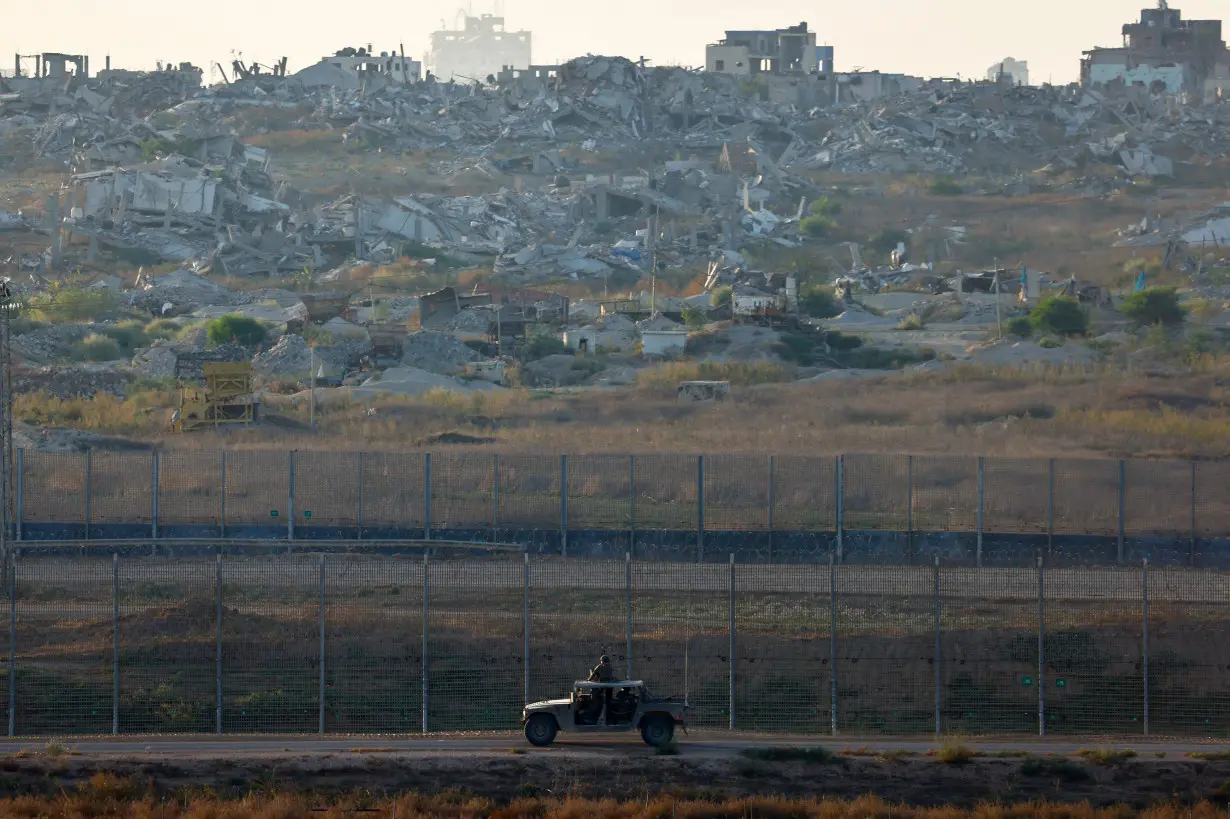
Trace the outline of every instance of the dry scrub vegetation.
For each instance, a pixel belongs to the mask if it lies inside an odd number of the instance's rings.
[[[128,781],[100,774],[78,792],[64,792],[54,798],[26,797],[0,799],[0,815],[8,817],[60,817],[67,819],[291,819],[354,817],[422,819],[870,819],[1116,819],[1222,819],[1230,814],[1225,808],[1205,801],[1194,806],[1160,805],[1139,810],[1124,806],[1097,809],[1086,803],[1070,805],[1031,801],[1009,805],[986,804],[968,809],[952,807],[925,808],[889,803],[871,795],[854,800],[785,798],[770,796],[728,800],[684,800],[668,797],[624,801],[575,798],[522,798],[503,805],[484,798],[454,792],[433,796],[407,795],[394,798],[378,798],[364,792],[337,799],[287,794],[253,795],[228,801],[208,794],[187,794],[166,798],[139,795],[139,789]]]
[[[1208,365],[1174,377],[1153,377],[1116,370],[956,370],[945,373],[894,375],[854,381],[773,384],[775,368],[750,366],[745,373],[725,373],[736,383],[732,400],[720,405],[680,406],[673,385],[693,374],[686,364],[646,374],[634,389],[543,392],[518,390],[463,395],[440,391],[413,398],[382,397],[363,402],[321,402],[317,435],[307,432],[308,404],[303,398],[270,397],[267,407],[272,419],[262,426],[221,435],[203,434],[164,439],[166,446],[215,450],[219,448],[435,450],[450,447],[507,452],[643,452],[829,454],[842,452],[977,455],[1005,457],[1132,457],[1214,458],[1230,456],[1230,382],[1226,363],[1209,361]],[[143,423],[146,436],[158,436],[162,414],[152,421],[143,402],[106,401],[71,403],[78,425],[100,431],[129,432]]]

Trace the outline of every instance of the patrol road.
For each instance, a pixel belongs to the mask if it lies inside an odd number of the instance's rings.
[[[513,748],[530,754],[575,755],[653,755],[635,732],[617,736],[585,737],[562,735],[551,748],[533,748],[519,732],[396,738],[370,735],[315,737],[294,736],[278,737],[157,736],[0,739],[0,754],[36,754],[45,750],[49,742],[56,742],[75,755],[143,759],[273,758],[291,756],[352,754],[356,755],[459,756],[508,755]],[[921,755],[945,745],[946,739],[888,739],[873,737],[791,736],[694,732],[675,734],[680,756],[716,758],[734,756],[747,749],[764,747],[819,746],[837,753],[850,750],[860,756],[873,756],[878,752],[907,752]],[[1187,754],[1227,752],[1230,744],[1205,741],[1102,737],[1050,739],[1001,737],[992,739],[962,740],[961,744],[977,753],[989,755],[1019,753],[1072,755],[1087,748],[1110,748],[1136,751],[1138,762],[1170,760]]]

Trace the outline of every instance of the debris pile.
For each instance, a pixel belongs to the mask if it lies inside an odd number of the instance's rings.
[[[466,363],[480,360],[482,356],[455,336],[442,332],[424,330],[407,336],[404,343],[403,361],[407,366],[445,375],[454,375],[464,372]],[[478,311],[463,311],[462,315]]]
[[[15,371],[12,377],[12,387],[14,394],[40,393],[63,400],[82,398],[91,398],[103,392],[124,399],[126,387],[136,378],[133,374],[104,365],[84,365],[68,367],[47,366]]]

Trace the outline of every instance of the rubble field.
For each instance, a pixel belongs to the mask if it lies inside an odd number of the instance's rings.
[[[228,433],[228,440],[260,448],[301,435],[313,403],[322,416],[316,444],[346,447],[348,439],[409,447],[456,440],[479,446],[601,450],[637,440],[664,450],[848,449],[1037,452],[1045,441],[1088,454],[1186,453],[1221,439],[1218,410],[1179,431],[1161,417],[1167,403],[1119,398],[1131,394],[1187,395],[1221,368],[1230,348],[1229,100],[1203,104],[1149,88],[1011,87],[992,82],[928,81],[902,93],[833,99],[814,81],[787,86],[594,54],[570,60],[549,78],[506,72],[481,84],[377,82],[362,89],[308,85],[292,77],[256,74],[205,88],[191,65],[87,79],[0,77],[0,270],[26,309],[13,329],[14,389],[32,430],[74,428],[178,447],[164,431],[180,385],[200,385],[205,362],[251,362],[255,389],[272,423]],[[1154,329],[1124,313],[1133,292],[1173,285],[1187,319]],[[1076,299],[1089,322],[1079,333],[1034,327],[1031,311],[1054,295]],[[679,406],[674,390],[687,381],[731,381],[734,398],[719,405]],[[218,335],[218,321],[254,325],[252,339]]]

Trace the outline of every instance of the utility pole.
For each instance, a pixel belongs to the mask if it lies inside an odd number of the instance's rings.
[[[996,308],[996,312],[997,334],[999,339],[1003,339],[1003,334],[1001,310],[1001,304],[999,280],[998,265],[998,259],[995,260],[994,284],[994,288]]]
[[[315,342],[309,343],[310,361],[309,367],[310,411],[310,429],[313,434],[316,430],[316,402],[315,398],[316,384],[316,371],[314,349],[315,351]]]
[[[9,282],[6,277],[0,281],[0,576],[5,576],[10,570],[10,542],[14,536],[11,527],[14,520],[14,501],[13,496],[15,484],[13,472],[15,460],[12,432],[12,384],[11,319],[21,306],[10,289]]]
[[[656,210],[650,222],[651,260],[651,316],[655,314],[656,310],[656,282],[658,233],[657,229],[659,216]]]

